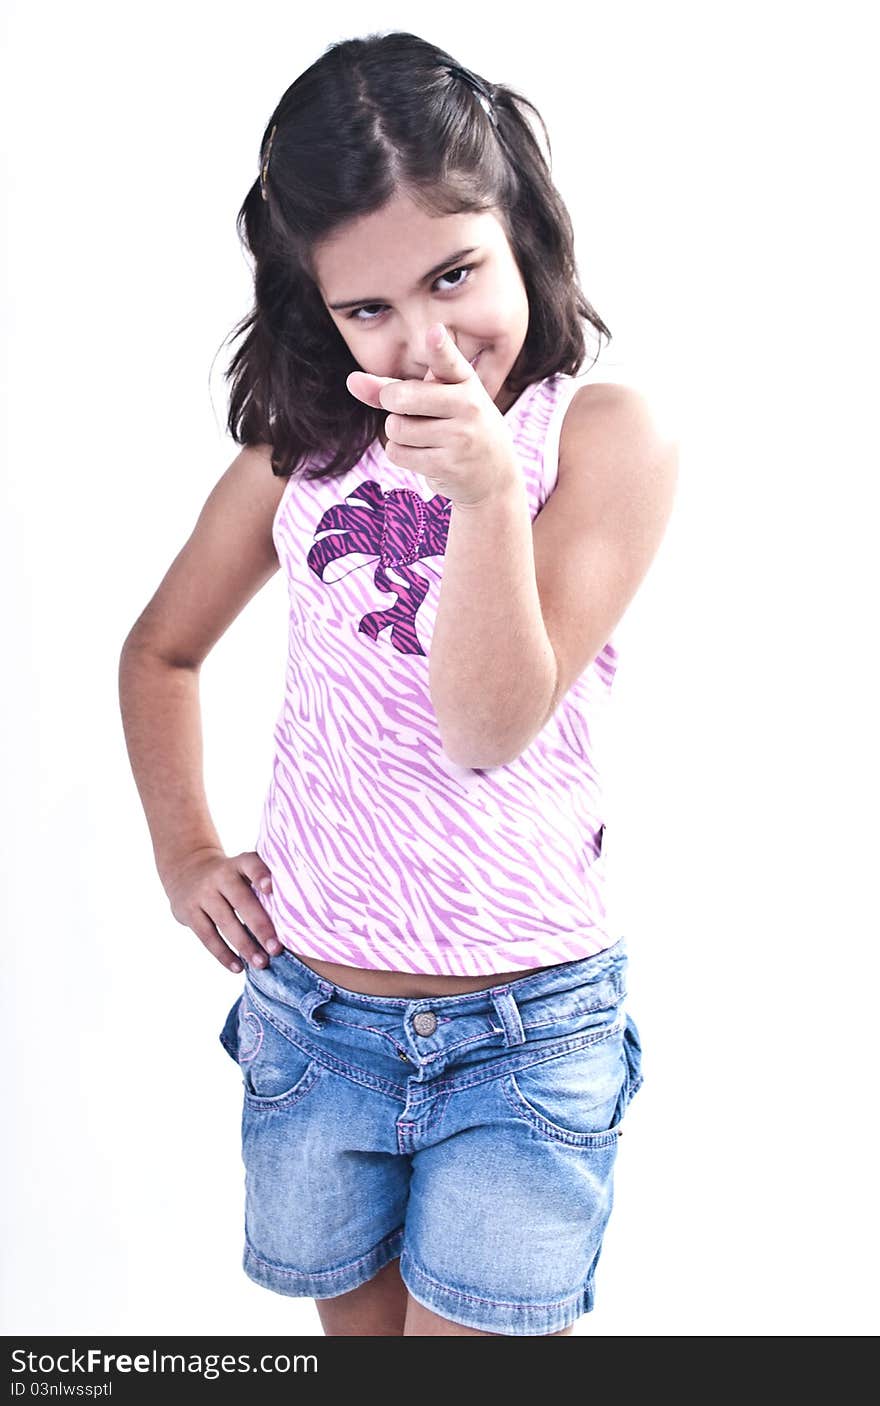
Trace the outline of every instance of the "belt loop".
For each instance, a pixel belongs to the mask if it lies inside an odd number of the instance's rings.
[[[506,1045],[514,1045],[526,1042],[526,1037],[516,1002],[509,986],[490,988],[489,992],[504,1029]]]
[[[321,1022],[315,1019],[312,1013],[317,1006],[324,1003],[332,997],[334,987],[324,979],[318,978],[316,986],[304,995],[300,1004],[300,1010],[313,1026],[319,1027]]]

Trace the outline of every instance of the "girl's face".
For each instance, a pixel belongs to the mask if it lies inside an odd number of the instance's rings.
[[[312,263],[323,302],[361,370],[375,375],[400,379],[424,379],[428,368],[425,334],[431,325],[441,320],[502,414],[517,400],[504,386],[525,342],[529,313],[526,289],[502,224],[492,212],[431,216],[400,193],[380,210],[356,219],[315,247]]]

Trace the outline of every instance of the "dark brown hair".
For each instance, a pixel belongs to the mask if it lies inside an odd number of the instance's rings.
[[[584,319],[610,341],[611,333],[580,291],[571,220],[524,110],[532,111],[541,123],[551,161],[550,139],[538,109],[512,87],[490,83],[466,69],[491,98],[492,121],[471,84],[448,69],[458,64],[447,52],[411,33],[398,31],[341,41],[331,46],[285,90],[265,130],[260,153],[260,172],[237,215],[237,230],[254,261],[254,307],[231,335],[247,333],[224,374],[232,382],[227,428],[238,445],[271,444],[273,473],[283,477],[302,470],[306,478],[339,477],[351,469],[378,435],[387,412],[366,406],[345,391],[345,377],[359,366],[324,305],[311,263],[312,249],[345,221],[380,210],[395,194],[405,193],[431,215],[494,210],[503,224],[527,293],[530,320],[523,348],[505,384],[514,396],[531,383],[557,373],[578,374],[585,357]]]

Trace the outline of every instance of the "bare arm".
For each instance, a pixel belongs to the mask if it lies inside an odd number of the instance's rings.
[[[149,828],[159,877],[169,895],[182,867],[201,852],[222,854],[222,845],[209,812],[204,786],[199,676],[202,661],[251,598],[269,581],[279,566],[271,534],[272,519],[287,480],[272,476],[268,448],[244,448],[213,488],[188,539],[123,643],[119,666],[119,700],[128,755]],[[243,877],[241,883],[242,916],[257,935],[270,936],[271,924]],[[193,926],[204,943],[220,958],[222,943],[213,927],[193,921],[181,904],[175,916]],[[243,927],[235,945],[242,952],[249,941]],[[237,939],[238,921],[231,916],[226,922]],[[255,866],[265,870],[256,856]]]
[[[223,848],[209,812],[203,778],[203,758],[198,669],[170,664],[148,649],[126,643],[120,656],[119,695],[128,755],[151,836],[157,870],[164,887],[182,859],[198,850]]]
[[[532,524],[523,479],[517,480],[477,507],[452,510],[430,660],[430,688],[446,753],[463,766],[483,768],[509,764],[518,758],[550,719],[566,693],[610,638],[658,551],[671,511],[678,469],[678,444],[661,431],[645,397],[629,388],[597,383],[580,388],[566,414],[560,443],[558,484]]]
[[[210,492],[190,536],[126,638],[123,653],[130,649],[145,650],[168,664],[197,671],[206,656],[249,601],[280,568],[271,534],[272,521],[287,480],[272,476],[269,447],[243,448]]]

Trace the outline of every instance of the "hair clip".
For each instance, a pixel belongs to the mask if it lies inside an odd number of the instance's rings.
[[[267,175],[272,146],[277,128],[277,123],[272,128],[263,165],[261,170],[260,181],[261,195],[264,201],[268,201],[268,197],[265,184]]]
[[[447,66],[447,72],[452,76],[462,79],[471,89],[477,97],[481,105],[494,126],[498,127],[497,118],[491,97],[484,84],[469,71],[456,64]]]

